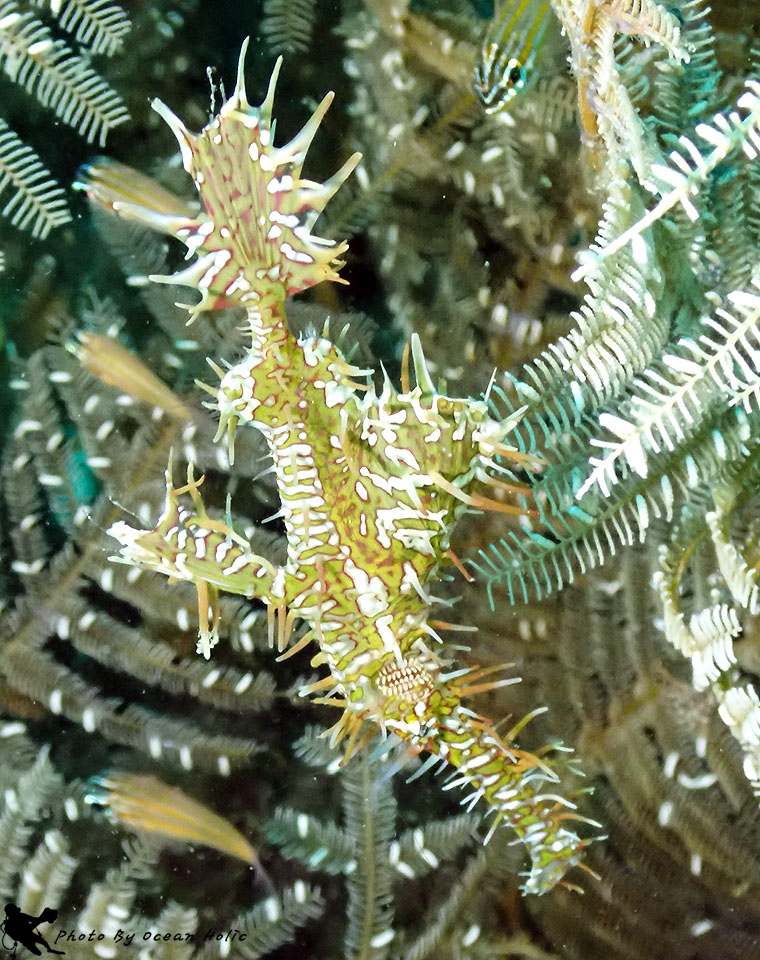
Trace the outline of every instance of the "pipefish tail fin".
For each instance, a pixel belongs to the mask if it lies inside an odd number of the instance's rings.
[[[271,296],[281,300],[325,280],[342,282],[338,272],[348,245],[319,237],[310,232],[321,212],[359,162],[361,154],[353,153],[337,172],[322,183],[304,179],[301,174],[309,147],[334,96],[328,92],[299,132],[286,145],[274,146],[275,123],[271,113],[281,58],[275,65],[264,102],[258,107],[249,105],[243,81],[247,39],[242,47],[235,90],[209,124],[198,134],[191,133],[179,118],[160,100],[153,100],[153,109],[166,121],[179,143],[184,167],[193,178],[203,208],[198,217],[178,226],[175,234],[196,258],[188,267],[171,276],[150,278],[158,281],[194,287],[201,295],[201,301],[189,308],[192,320],[202,310],[255,304]]]

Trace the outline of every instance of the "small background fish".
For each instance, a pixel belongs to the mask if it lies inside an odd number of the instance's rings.
[[[534,79],[548,33],[553,33],[550,22],[553,18],[548,0],[507,0],[502,5],[496,5],[494,16],[486,32],[474,73],[474,90],[484,104],[487,113],[497,113],[506,108],[513,97]]]

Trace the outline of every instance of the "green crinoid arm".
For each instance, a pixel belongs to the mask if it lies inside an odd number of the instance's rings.
[[[284,579],[283,574],[266,559],[252,552],[247,541],[241,537],[226,523],[212,518],[207,514],[198,490],[204,478],[194,479],[192,465],[188,466],[188,484],[183,488],[174,488],[172,480],[170,463],[166,473],[166,497],[165,506],[157,524],[152,530],[139,530],[122,521],[113,524],[107,532],[121,543],[121,552],[111,559],[161,573],[175,580],[188,580],[194,583],[198,592],[199,618],[199,650],[208,660],[211,648],[218,642],[219,590],[255,599],[272,596],[276,582]],[[193,509],[188,509],[178,500],[183,493],[190,493]]]

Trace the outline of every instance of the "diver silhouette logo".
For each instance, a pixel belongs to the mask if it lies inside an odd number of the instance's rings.
[[[64,951],[55,950],[50,947],[42,936],[35,928],[39,923],[49,923],[55,921],[57,917],[57,911],[46,907],[37,918],[23,913],[17,905],[8,902],[5,907],[5,918],[0,925],[3,935],[3,946],[7,948],[5,942],[6,936],[14,941],[11,956],[15,957],[19,943],[33,954],[39,956],[41,952],[37,945],[41,944],[49,954],[64,955]]]

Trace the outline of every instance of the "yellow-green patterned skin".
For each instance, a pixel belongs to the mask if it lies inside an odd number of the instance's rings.
[[[411,342],[417,385],[399,394],[387,379],[378,394],[366,372],[353,368],[326,335],[296,338],[289,332],[284,311],[285,298],[324,279],[337,280],[344,244],[336,246],[311,234],[315,219],[358,161],[355,155],[324,185],[302,179],[301,169],[308,147],[332,96],[328,95],[301,132],[282,148],[272,145],[272,102],[277,68],[264,103],[255,109],[245,99],[242,54],[237,87],[216,118],[198,135],[191,134],[163,104],[155,105],[178,137],[186,170],[194,177],[204,209],[198,218],[156,212],[141,204],[119,203],[118,211],[180,238],[196,258],[184,272],[161,281],[196,287],[202,297],[189,313],[232,305],[245,307],[251,344],[244,359],[223,374],[217,397],[221,432],[233,443],[236,426],[253,426],[264,434],[273,458],[288,543],[287,563],[277,569],[227,526],[206,516],[195,479],[177,491],[168,472],[166,508],[153,531],[137,530],[120,521],[110,530],[123,546],[119,559],[197,584],[201,625],[200,649],[207,657],[216,638],[215,609],[219,590],[261,600],[278,620],[279,647],[285,648],[294,617],[310,624],[309,638],[320,647],[313,664],[326,666],[330,674],[306,690],[344,708],[333,738],[349,737],[349,754],[365,720],[452,764],[459,782],[472,787],[472,804],[481,796],[526,845],[532,862],[523,890],[538,894],[550,889],[581,856],[584,844],[570,827],[573,805],[541,789],[557,779],[547,763],[505,741],[461,703],[487,671],[449,671],[435,649],[439,639],[427,621],[433,600],[428,591],[448,550],[451,533],[461,512],[478,502],[476,489],[515,423],[490,419],[485,402],[440,396],[430,382],[417,339]]]

